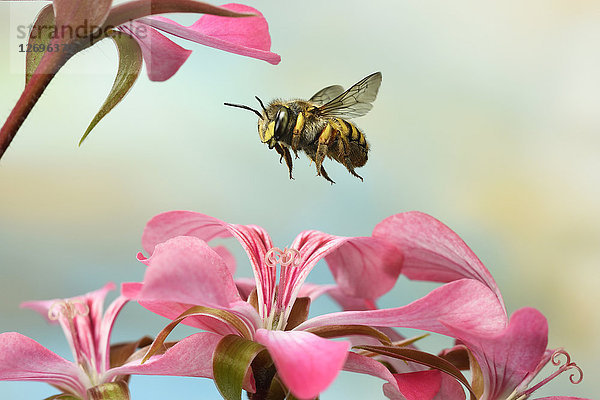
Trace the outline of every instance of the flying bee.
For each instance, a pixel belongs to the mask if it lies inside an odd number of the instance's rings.
[[[261,99],[256,97],[262,109],[262,113],[248,106],[228,103],[224,105],[251,110],[258,116],[258,131],[261,141],[277,151],[280,156],[280,161],[285,160],[291,180],[293,166],[290,148],[298,159],[298,151],[303,151],[316,166],[317,173],[331,183],[335,183],[329,176],[323,166],[323,162],[326,156],[344,165],[351,174],[362,180],[364,179],[355,172],[355,168],[364,166],[368,158],[369,145],[363,133],[352,123],[347,120],[365,115],[373,107],[371,103],[375,100],[383,77],[379,71],[366,77],[345,91],[338,85],[329,86],[319,91],[308,100],[299,99],[288,101],[274,100],[265,107]]]

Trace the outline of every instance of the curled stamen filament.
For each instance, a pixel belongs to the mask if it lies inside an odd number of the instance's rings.
[[[516,397],[518,399],[524,399],[526,398],[535,391],[559,375],[566,371],[571,369],[575,369],[579,373],[579,377],[575,380],[575,373],[572,373],[569,378],[570,382],[574,384],[580,383],[583,379],[583,371],[576,363],[571,361],[570,355],[563,349],[558,349],[552,354],[551,359],[552,363],[556,366],[560,366],[556,371],[546,378],[534,386],[526,390]],[[561,361],[559,358],[560,354],[565,356],[565,361],[564,365],[561,365]]]
[[[301,256],[298,250],[291,248],[288,249],[287,247],[282,250],[276,247],[269,250],[265,256],[265,263],[270,267],[274,269],[278,263],[283,267],[293,266],[296,267],[300,265],[301,260]]]
[[[51,320],[58,320],[62,316],[70,320],[74,319],[77,316],[84,316],[89,314],[89,308],[87,304],[83,301],[79,299],[75,299],[71,300],[60,300],[55,302],[49,307],[48,312],[48,318]]]

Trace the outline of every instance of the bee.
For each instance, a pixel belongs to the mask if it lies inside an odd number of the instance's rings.
[[[297,159],[299,151],[303,151],[316,166],[317,175],[322,177],[331,183],[336,183],[330,178],[323,165],[325,157],[335,160],[346,167],[350,173],[362,181],[362,177],[355,172],[355,168],[364,166],[368,160],[369,144],[361,130],[348,120],[362,116],[369,112],[376,97],[383,77],[379,71],[364,78],[345,91],[338,85],[327,86],[316,93],[308,100],[297,99],[289,101],[275,99],[265,107],[261,99],[255,95],[262,109],[262,113],[246,105],[225,103],[225,105],[249,110],[258,115],[258,131],[261,141],[280,155],[280,163],[285,159],[290,179],[294,179],[292,174],[293,166],[290,148]]]

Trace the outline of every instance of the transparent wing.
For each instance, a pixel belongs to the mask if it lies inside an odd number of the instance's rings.
[[[322,106],[318,108],[319,115],[329,117],[337,117],[349,119],[365,115],[372,107],[372,103],[376,97],[381,83],[382,77],[381,72],[377,72],[366,77],[341,94]]]
[[[309,101],[316,104],[320,106],[327,103],[338,96],[344,92],[343,87],[339,85],[333,85],[324,88],[319,91],[312,96]]]

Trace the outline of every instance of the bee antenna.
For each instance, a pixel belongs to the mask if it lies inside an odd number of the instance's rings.
[[[262,108],[265,112],[266,114],[266,109],[261,99],[257,96],[254,97],[258,100],[258,101],[260,104]]]
[[[241,105],[229,103],[224,103],[224,105],[234,107],[245,109],[253,112],[261,119],[263,119],[263,117],[259,111],[250,107],[245,105]]]

